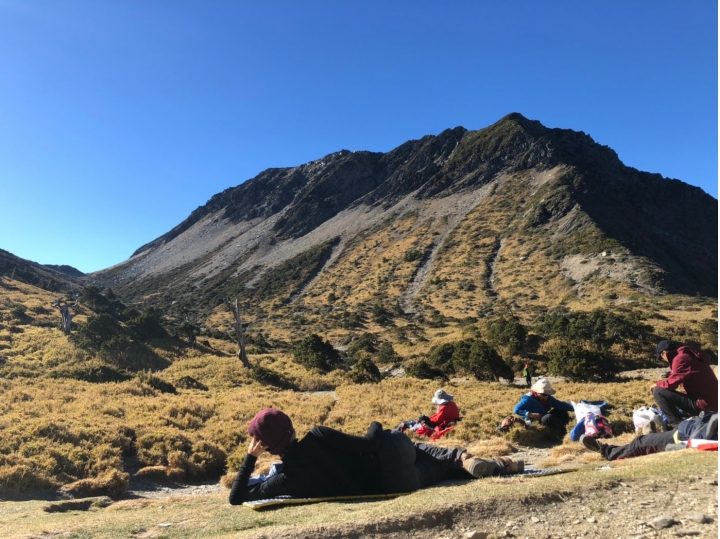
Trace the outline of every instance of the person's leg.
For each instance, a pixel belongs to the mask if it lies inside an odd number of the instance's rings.
[[[656,387],[653,390],[653,396],[658,406],[665,414],[671,427],[676,427],[686,417],[699,414],[699,410],[692,399],[686,395],[678,392],[662,388]],[[680,410],[686,414],[681,413]]]
[[[583,436],[583,444],[587,448],[600,452],[605,459],[611,461],[619,459],[623,459],[652,454],[664,451],[667,445],[673,443],[675,430],[673,431],[643,435],[637,437],[629,444],[622,446],[616,446],[602,443],[595,439],[589,439]]]
[[[422,443],[415,443],[417,461],[426,461],[436,462],[449,469],[462,469],[462,462],[461,455],[467,451],[462,448],[445,448],[430,444]]]
[[[540,419],[542,424],[564,436],[566,432],[566,426],[570,419],[568,412],[561,410],[555,410],[545,415]]]
[[[412,441],[404,434],[394,431],[383,433],[383,441],[377,453],[383,488],[386,493],[397,493],[414,491],[422,487],[421,479],[415,466],[416,452]]]
[[[423,487],[430,486],[446,480],[455,479],[469,479],[500,475],[506,472],[505,464],[492,459],[483,459],[470,456],[463,448],[445,448],[423,443],[416,443],[416,467],[420,476]]]

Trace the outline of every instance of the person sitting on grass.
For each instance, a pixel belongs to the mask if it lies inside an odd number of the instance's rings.
[[[566,427],[570,420],[568,412],[574,411],[572,404],[558,400],[552,396],[556,393],[548,380],[540,378],[531,387],[531,391],[523,396],[514,409],[514,413],[522,417],[527,422],[534,420],[538,420],[544,425],[560,436],[564,436],[566,432]]]
[[[404,434],[394,431],[384,430],[379,422],[372,422],[365,436],[354,436],[323,426],[317,426],[298,441],[290,418],[281,411],[269,407],[261,411],[251,420],[247,428],[251,438],[245,458],[232,485],[229,500],[233,506],[244,502],[286,496],[297,498],[370,495],[408,492],[433,485],[448,479],[470,479],[524,471],[524,461],[502,457],[483,459],[474,457],[461,448],[443,448],[426,444],[415,444]],[[273,455],[279,455],[283,464],[282,470],[262,482],[249,485],[249,480],[259,456],[266,450]]]
[[[453,399],[453,395],[447,393],[442,389],[438,389],[431,400],[433,404],[437,405],[436,413],[430,417],[423,415],[416,420],[405,421],[398,426],[396,430],[403,433],[407,428],[419,434],[425,434],[429,436],[435,433],[439,434],[455,424],[460,418],[460,413],[456,404]]]
[[[667,379],[659,381],[652,385],[650,389],[656,403],[664,413],[670,426],[675,427],[686,417],[699,415],[700,411],[714,411],[718,409],[718,380],[710,366],[710,357],[707,353],[688,346],[681,346],[669,340],[663,340],[657,344],[657,360],[663,359],[670,367],[671,371]],[[681,385],[686,393],[681,393],[675,390]]]
[[[717,413],[705,413],[700,417],[692,418],[681,421],[676,428],[670,431],[655,433],[650,433],[638,436],[629,444],[621,446],[615,446],[601,442],[595,438],[587,435],[582,435],[579,441],[586,449],[600,453],[608,461],[623,459],[652,454],[664,451],[669,444],[679,444],[688,440],[698,438],[717,441]]]

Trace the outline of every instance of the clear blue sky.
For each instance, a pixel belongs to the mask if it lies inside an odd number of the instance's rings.
[[[341,149],[387,151],[404,142],[460,125],[470,129],[484,128],[513,110],[548,126],[578,129],[616,150],[625,164],[697,185],[717,198],[718,148],[718,15],[716,2],[638,1],[634,2],[494,1],[236,1],[128,0],[78,1],[0,0],[0,248],[39,263],[68,264],[88,273],[123,261],[138,247],[170,230],[216,193],[247,180],[266,168],[298,165]]]

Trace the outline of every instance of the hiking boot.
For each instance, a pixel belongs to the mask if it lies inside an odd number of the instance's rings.
[[[596,438],[583,434],[580,438],[580,443],[587,449],[596,452],[600,453],[603,445]]]
[[[499,463],[494,460],[487,460],[476,457],[467,457],[462,462],[462,467],[474,477],[477,478],[500,475],[505,470]]]
[[[520,459],[512,459],[508,457],[494,457],[495,461],[505,469],[503,474],[510,474],[523,473],[524,469],[524,460]]]

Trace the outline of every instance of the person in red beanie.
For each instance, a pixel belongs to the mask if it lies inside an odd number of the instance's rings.
[[[443,448],[426,444],[415,444],[404,434],[383,429],[379,422],[372,422],[364,437],[349,435],[325,426],[315,426],[303,439],[297,440],[291,419],[281,411],[270,408],[261,411],[249,422],[248,429],[251,438],[245,458],[232,485],[229,500],[233,506],[247,501],[274,498],[279,496],[304,497],[326,497],[409,492],[452,478],[469,479],[522,471],[522,461],[514,461],[506,457],[489,460],[472,457],[462,448]],[[283,464],[282,471],[261,482],[250,485],[249,480],[259,456],[266,450],[272,454],[280,456]]]
[[[682,346],[670,340],[663,340],[657,344],[657,360],[662,359],[670,366],[671,372],[667,379],[659,381],[652,385],[650,389],[655,401],[666,416],[669,424],[674,428],[685,418],[699,415],[702,412],[718,412],[718,380],[710,366],[710,356],[706,353],[689,346]],[[684,387],[684,394],[675,390],[680,386]]]

